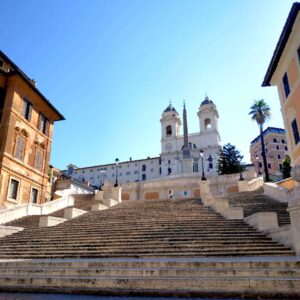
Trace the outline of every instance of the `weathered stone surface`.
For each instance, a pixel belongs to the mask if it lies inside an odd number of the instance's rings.
[[[100,204],[93,204],[91,208],[91,211],[97,211],[104,210],[108,209],[108,206],[104,205],[99,203]]]
[[[41,217],[40,218],[39,227],[48,227],[55,226],[68,220],[64,218],[60,218],[51,216],[43,216]]]
[[[64,211],[64,218],[67,219],[67,220],[72,219],[79,216],[84,214],[88,212],[87,211],[73,207],[68,207],[70,208],[65,208]]]
[[[252,226],[260,231],[267,232],[270,230],[277,228],[278,228],[278,225],[277,214],[273,212],[258,212],[260,213],[256,213],[244,219],[250,226]]]

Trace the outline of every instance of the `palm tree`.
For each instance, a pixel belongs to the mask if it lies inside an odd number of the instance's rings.
[[[264,165],[265,181],[268,182],[269,180],[269,175],[266,156],[264,140],[263,133],[263,125],[267,119],[268,120],[271,117],[270,108],[263,99],[259,100],[254,100],[254,104],[250,107],[251,111],[250,110],[249,115],[251,115],[251,119],[257,122],[258,125],[260,129],[260,135],[262,151],[263,165]]]

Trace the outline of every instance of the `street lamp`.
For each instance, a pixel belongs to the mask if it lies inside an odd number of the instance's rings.
[[[204,152],[201,148],[200,153],[200,154],[202,165],[202,176],[201,180],[206,180],[204,170]]]
[[[104,175],[105,177],[104,173],[107,171],[104,170],[100,170],[100,180],[99,189],[97,189],[101,191],[102,189],[103,184],[104,186]]]
[[[116,167],[115,165],[116,171],[116,179],[114,187],[117,187],[118,185],[118,164],[119,160],[117,157],[115,160]]]
[[[255,156],[257,157],[255,157],[257,161],[258,169],[258,176],[262,175],[261,171],[260,170],[260,164],[258,155]]]

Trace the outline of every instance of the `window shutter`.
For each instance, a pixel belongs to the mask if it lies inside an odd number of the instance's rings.
[[[46,122],[45,127],[45,135],[47,135],[48,137],[49,133],[50,122],[46,119],[45,124]]]
[[[29,109],[28,116],[28,121],[31,121],[32,113],[32,106],[33,105],[29,104],[29,108],[27,109]]]
[[[27,101],[25,100],[23,100],[22,105],[22,109],[21,113],[24,118],[26,114]]]
[[[38,123],[38,130],[40,130],[41,132],[42,128],[42,116],[43,115],[39,114]]]
[[[16,142],[15,157],[20,160],[23,161],[23,157],[25,146],[25,139],[23,137],[19,136],[17,136]]]

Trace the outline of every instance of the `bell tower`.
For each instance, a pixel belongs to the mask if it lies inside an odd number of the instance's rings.
[[[205,135],[210,145],[220,145],[220,137],[219,133],[218,124],[219,115],[216,106],[210,98],[207,95],[204,100],[202,102],[200,106],[197,114],[199,119],[200,131],[200,135]]]
[[[169,105],[166,109],[165,109],[160,120],[161,124],[161,153],[165,153],[172,152],[176,150],[176,138],[179,137],[180,133],[180,129],[181,123],[179,115],[175,108],[172,106],[171,101]]]

